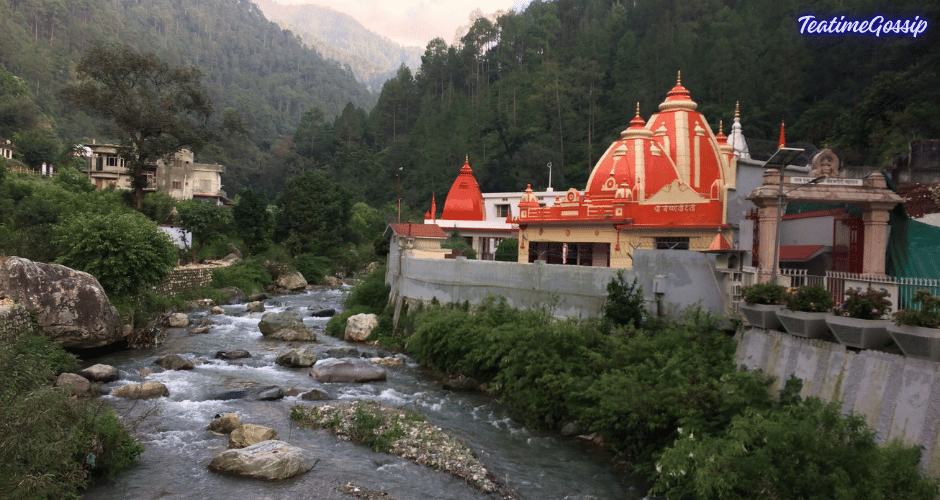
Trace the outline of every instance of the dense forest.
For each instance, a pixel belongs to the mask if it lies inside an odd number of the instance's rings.
[[[940,6],[921,2],[753,0],[633,1],[624,3],[607,0],[532,2],[524,11],[477,19],[459,43],[450,45],[438,38],[428,43],[417,72],[402,66],[375,100],[337,63],[324,62],[290,33],[263,19],[260,9],[247,1],[223,0],[133,2],[129,0],[8,0],[0,3],[0,61],[9,72],[28,82],[29,91],[61,140],[91,135],[92,121],[65,111],[54,97],[58,85],[68,81],[72,62],[94,36],[115,37],[158,52],[175,64],[194,64],[202,70],[215,102],[217,137],[198,158],[228,166],[224,181],[233,196],[246,184],[262,188],[272,200],[289,176],[312,170],[325,172],[355,198],[376,207],[395,199],[398,172],[405,204],[420,214],[428,207],[432,191],[443,197],[467,154],[484,191],[510,191],[547,186],[547,163],[552,162],[554,188],[583,187],[593,163],[632,118],[638,101],[642,117],[648,119],[681,73],[682,82],[716,131],[722,119],[727,133],[738,101],[744,130],[756,155],[775,146],[781,120],[786,121],[788,141],[832,147],[847,165],[885,165],[913,139],[940,137],[940,89],[935,84],[940,66],[940,45],[935,28]],[[925,19],[929,28],[916,38],[906,33],[860,34],[801,34],[798,18],[804,14],[865,20],[879,14],[888,19]],[[9,107],[0,102],[0,128],[8,121]]]

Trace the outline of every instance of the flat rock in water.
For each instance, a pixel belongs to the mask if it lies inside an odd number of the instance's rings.
[[[228,448],[244,448],[268,440],[277,440],[279,437],[276,431],[270,428],[253,424],[244,424],[232,430],[229,436]]]
[[[336,310],[333,308],[327,308],[325,309],[321,309],[310,311],[310,317],[331,317],[336,314]]]
[[[168,370],[190,370],[194,368],[194,364],[190,361],[177,354],[169,354],[157,359],[155,363]]]
[[[374,365],[367,360],[359,358],[333,358],[318,362],[310,371],[310,375],[314,377],[320,382],[324,383],[337,382],[341,383],[381,381],[386,379],[387,374],[385,369]]]
[[[111,396],[129,399],[150,399],[169,396],[169,392],[167,388],[164,384],[157,382],[146,382],[138,384],[129,384],[113,389]]]
[[[219,416],[212,421],[211,421],[206,430],[223,434],[229,434],[236,429],[243,425],[238,415],[233,413],[227,413]]]
[[[280,329],[268,335],[264,336],[269,339],[288,341],[316,341],[317,337],[315,332],[306,326],[300,325]]]
[[[281,441],[269,440],[245,448],[228,450],[221,453],[209,463],[208,467],[211,471],[245,477],[268,480],[282,480],[305,473],[315,466],[316,459],[311,452],[288,444]]]
[[[221,351],[216,352],[214,357],[217,359],[233,359],[250,358],[251,354],[246,350],[239,349],[241,350]]]
[[[102,364],[95,364],[78,372],[78,374],[92,382],[106,383],[118,380],[119,376],[119,371],[113,366]]]
[[[263,401],[271,401],[283,399],[285,396],[284,390],[280,387],[275,386],[275,387],[268,388],[262,391],[258,394],[257,399]]]
[[[189,319],[187,315],[183,313],[174,313],[169,315],[167,322],[168,326],[175,328],[181,328],[189,326]]]
[[[206,334],[210,332],[210,327],[208,326],[202,326],[204,327],[199,327],[194,329],[189,333],[193,334]]]
[[[290,367],[310,367],[318,360],[314,350],[306,347],[297,347],[285,350],[277,356],[275,363],[281,366]]]
[[[359,357],[360,353],[356,348],[348,347],[339,347],[327,350],[327,355],[332,358]]]
[[[309,401],[329,400],[334,398],[326,392],[322,390],[318,389],[313,389],[301,395],[301,399]]]

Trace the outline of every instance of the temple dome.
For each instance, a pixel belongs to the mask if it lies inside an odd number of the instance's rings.
[[[446,199],[441,217],[442,220],[482,221],[486,219],[482,195],[478,184],[470,167],[468,158],[451,187]]]

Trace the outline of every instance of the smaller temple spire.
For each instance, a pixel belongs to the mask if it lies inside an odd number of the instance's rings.
[[[640,117],[640,102],[638,101],[636,105],[636,117]]]
[[[784,125],[784,121],[782,119],[781,121],[780,134],[779,136],[778,149],[784,148],[786,146],[785,141]]]
[[[677,85],[681,85],[681,71],[680,69],[677,73]]]
[[[719,122],[719,134],[723,134],[723,120],[720,119]]]
[[[467,153],[465,156],[465,163],[468,164],[469,164],[469,157]]]
[[[734,122],[732,126],[729,141],[733,149],[733,153],[734,155],[744,159],[750,159],[749,151],[742,130],[740,114],[740,102],[737,100],[735,108]]]
[[[740,118],[740,101],[736,101],[735,113],[734,116],[736,120],[739,120]]]
[[[436,223],[436,205],[435,194],[436,193],[432,192],[432,196],[431,213],[432,218],[431,218],[434,223]]]

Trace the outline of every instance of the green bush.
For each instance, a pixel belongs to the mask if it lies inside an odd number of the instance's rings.
[[[272,283],[272,277],[270,271],[265,267],[262,259],[257,257],[242,260],[230,266],[213,269],[212,287],[216,288],[237,287],[248,296],[258,291],[264,290],[267,285]]]
[[[929,290],[917,290],[911,301],[913,307],[903,309],[894,314],[894,320],[898,325],[915,326],[934,328],[940,328],[940,297],[932,296]]]
[[[784,296],[783,301],[786,308],[792,311],[809,312],[828,312],[833,308],[834,302],[831,293],[822,285],[804,286],[789,290]]]
[[[888,298],[891,294],[883,288],[876,290],[870,287],[863,291],[860,287],[846,289],[845,296],[845,300],[842,304],[835,308],[833,312],[837,315],[861,319],[872,320],[876,320],[881,319],[890,312],[892,303]]]
[[[768,282],[755,284],[744,288],[741,293],[746,304],[771,305],[782,304],[785,291],[784,287],[775,283]]]
[[[607,286],[608,294],[604,306],[604,316],[615,324],[622,326],[630,325],[635,328],[642,326],[647,316],[647,311],[644,300],[643,287],[638,285],[636,276],[631,283],[627,282],[622,270],[618,270],[616,278],[611,279]]]
[[[47,385],[56,374],[75,367],[76,359],[45,337],[25,335],[7,344],[0,345],[0,376],[5,382],[0,388],[0,432],[4,437],[0,443],[0,497],[12,499],[57,498],[78,498],[82,488],[99,477],[111,478],[119,471],[131,465],[144,449],[126,430],[114,412],[102,404],[88,399],[76,399]]]
[[[330,273],[332,262],[329,258],[308,253],[304,253],[294,258],[293,263],[293,267],[304,276],[309,283],[317,283],[322,281],[324,277]]]
[[[496,249],[494,257],[496,261],[517,262],[518,261],[519,241],[513,238],[507,238],[502,240],[501,240]]]
[[[893,443],[881,448],[875,443],[875,432],[867,426],[863,417],[858,415],[842,416],[839,403],[824,404],[815,398],[771,411],[750,408],[734,418],[724,431],[714,435],[679,429],[679,438],[659,458],[656,468],[659,473],[651,492],[673,500],[696,499],[706,500],[767,498],[812,499],[935,499],[938,491],[937,479],[922,477],[918,470],[920,451],[916,447]]]
[[[386,266],[380,266],[363,278],[362,282],[358,284],[346,298],[344,304],[345,308],[350,308],[358,306],[362,306],[368,309],[368,312],[375,314],[381,314],[385,308],[388,302],[391,289],[389,285],[385,283]]]
[[[109,296],[134,295],[145,287],[159,283],[174,269],[177,259],[177,248],[164,233],[160,231],[156,223],[137,211],[120,214],[83,214],[68,218],[56,227],[55,243],[61,254],[57,262],[77,270],[85,271],[96,277]]]

